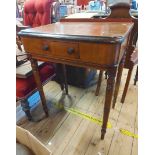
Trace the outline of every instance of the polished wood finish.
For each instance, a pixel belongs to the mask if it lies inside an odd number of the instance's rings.
[[[105,17],[107,18],[96,18],[98,19],[91,18],[85,19],[87,18],[83,19],[85,18],[73,18],[67,19],[69,18],[64,18],[60,19],[60,22],[92,22],[90,23],[97,22],[132,22],[132,19],[124,18],[118,19],[120,18],[111,18]]]
[[[75,18],[69,19],[63,19],[60,21],[71,22],[127,22],[132,21],[132,23],[135,18],[135,17],[131,15],[133,14],[130,14],[130,5],[127,3],[123,3],[124,2],[120,3],[116,3],[109,6],[111,10],[111,11],[110,15],[105,18],[93,19],[73,19]],[[118,94],[120,81],[122,72],[123,67],[121,64],[121,67],[122,69],[119,69],[120,72],[118,74],[119,77],[117,79],[118,81],[116,83],[116,87],[114,101],[115,104],[117,98],[117,94]],[[99,76],[98,82],[97,84],[97,88],[95,94],[97,96],[99,95],[100,85],[101,80],[100,82],[101,77]],[[127,42],[124,42],[124,47],[122,44],[121,51],[123,50],[127,50],[125,49]],[[127,55],[127,59],[129,59],[128,56],[130,52],[128,52]],[[100,71],[99,75],[101,75],[103,71]],[[122,56],[121,54],[120,59]],[[113,103],[113,108],[114,106],[114,104]],[[132,18],[130,17],[132,16]],[[127,39],[126,41],[128,41]]]
[[[36,60],[49,61],[58,63],[69,64],[69,65],[85,67],[98,69],[102,70],[106,68],[108,76],[106,92],[105,107],[104,105],[103,123],[101,133],[101,138],[103,139],[106,132],[106,128],[110,110],[113,93],[115,82],[115,78],[118,66],[122,58],[120,58],[124,55],[124,51],[120,51],[121,45],[127,38],[133,26],[133,23],[124,23],[118,22],[120,23],[112,22],[114,23],[108,22],[102,23],[98,22],[90,23],[89,22],[77,23],[59,22],[61,23],[52,24],[35,28],[30,29],[21,31],[19,34],[21,36],[25,49],[32,57],[31,61],[33,68],[36,82],[41,93],[39,94],[43,95],[43,99],[44,103],[43,104],[45,112],[47,112],[47,108],[45,108],[45,100],[42,88],[39,81],[40,81],[36,63]],[[41,45],[37,46],[41,47],[46,39],[49,45],[50,44],[55,41],[59,42],[60,47],[65,40],[69,44],[73,42],[77,42],[78,46],[79,58],[71,57],[67,55],[64,56],[63,54],[58,55],[48,54],[45,50],[45,53],[42,53],[42,50],[38,51],[34,50],[34,46],[32,41],[36,39],[40,39]],[[88,56],[84,54],[85,50],[90,52],[87,52]],[[68,52],[65,49],[64,52]],[[50,50],[48,51],[53,53]],[[58,51],[54,51],[55,53]],[[52,51],[52,45],[51,48]]]
[[[101,132],[101,139],[105,139],[104,138],[106,131],[107,124],[109,116],[111,105],[112,98],[114,89],[115,82],[115,78],[117,70],[117,67],[113,67],[115,68],[112,68],[108,70],[107,71],[108,76],[107,83],[106,92],[105,103],[104,107],[103,122]]]
[[[115,3],[110,5],[109,8],[111,9],[111,13],[108,18],[130,18],[131,17],[129,13],[130,8],[131,6],[127,3],[122,3],[124,2],[120,3],[122,2],[118,3]]]
[[[104,64],[109,65],[116,64],[118,60],[118,56],[120,55],[116,55],[115,50],[115,49],[120,47],[119,46],[118,44],[108,44],[108,43],[103,46],[102,44],[93,43],[89,44],[91,43],[80,43],[79,46],[80,56],[80,60],[83,61],[95,63],[100,64]],[[91,50],[88,50],[89,49]]]
[[[128,34],[131,27],[132,23],[120,22],[114,22],[110,23],[108,22],[104,22],[104,24],[99,22],[91,22],[93,23],[87,22],[68,22],[58,22],[54,24],[49,24],[47,25],[34,28],[21,31],[22,32],[18,34],[20,35],[30,37],[34,37],[52,39],[62,40],[77,41],[95,42],[98,43],[122,43]]]

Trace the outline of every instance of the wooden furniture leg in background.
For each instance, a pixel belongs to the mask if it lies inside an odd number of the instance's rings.
[[[119,65],[117,73],[116,85],[115,86],[114,95],[112,108],[115,108],[115,106],[118,94],[121,80],[123,70],[125,61],[125,53]]]
[[[122,103],[124,103],[127,92],[130,81],[133,69],[133,65],[129,70],[128,72],[127,79],[125,85],[125,89],[124,87],[123,94],[121,100]]]
[[[134,81],[134,84],[135,86],[138,80],[138,67],[137,65],[136,73]]]
[[[56,80],[60,85],[62,91],[63,91],[65,87],[66,95],[68,95],[68,86],[67,81],[66,66],[63,64],[61,64],[57,63],[56,66]]]
[[[112,68],[107,70],[108,77],[107,82],[106,92],[105,103],[104,107],[103,122],[101,132],[101,139],[103,140],[105,135],[108,121],[110,111],[112,98],[113,96],[114,87],[115,83],[115,79],[117,68],[118,67],[114,67]]]
[[[100,88],[102,80],[103,70],[100,70],[99,74],[98,83],[97,81],[97,86],[95,94],[97,97],[99,94]]]
[[[105,71],[105,79],[109,78],[107,77],[108,75],[107,76],[107,71]]]
[[[63,72],[64,77],[63,75],[64,79],[64,85],[66,93],[67,96],[68,94],[68,85],[67,80],[66,67],[64,64],[62,64]]]
[[[32,58],[30,58],[30,60],[31,64],[34,77],[36,82],[37,88],[39,92],[43,108],[44,111],[46,115],[47,118],[48,116],[48,108],[47,108],[45,96],[43,91],[43,87],[41,82],[39,73],[38,69],[38,65],[37,60],[36,60]]]

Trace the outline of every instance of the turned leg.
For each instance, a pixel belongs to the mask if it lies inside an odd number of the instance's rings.
[[[134,81],[134,84],[135,86],[138,80],[138,67],[137,65],[136,73]]]
[[[122,103],[124,103],[127,92],[129,85],[132,73],[133,67],[133,66],[129,69],[128,73],[127,78],[125,85],[125,89],[124,87],[123,94],[121,100]]]
[[[112,108],[115,108],[115,106],[118,94],[121,80],[123,70],[124,66],[125,59],[125,55],[124,55],[120,63],[118,68],[116,81],[114,93],[113,103]]]
[[[97,86],[95,94],[97,97],[99,94],[100,88],[102,80],[103,71],[101,70],[100,69],[98,81],[97,84]]]
[[[111,106],[111,102],[112,100],[114,87],[115,83],[115,79],[117,68],[115,67],[107,70],[108,77],[107,82],[106,93],[105,102],[104,109],[103,122],[101,132],[101,139],[105,139],[104,138],[106,132],[107,124],[109,116]]]
[[[46,103],[45,94],[44,96],[43,88],[40,77],[38,68],[38,64],[36,60],[31,58],[31,60],[30,58],[33,73],[37,87],[37,88],[39,92],[42,103],[43,109],[46,115],[47,117],[48,115],[48,109]]]
[[[21,100],[21,103],[22,109],[25,113],[29,121],[33,120],[32,119],[32,116],[30,112],[30,108],[29,103],[27,100],[28,99],[25,99]]]

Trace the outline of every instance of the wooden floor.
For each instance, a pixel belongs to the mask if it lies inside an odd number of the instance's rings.
[[[133,86],[133,77],[131,80],[130,88],[129,88],[125,103],[123,104],[120,103],[120,98],[122,94],[125,78],[127,73],[124,69],[123,76],[121,86],[117,102],[115,109],[111,109],[109,121],[112,125],[112,128],[108,129],[104,140],[100,140],[101,126],[91,121],[76,115],[63,110],[58,109],[55,103],[65,101],[65,106],[72,107],[85,113],[98,118],[102,118],[103,107],[104,103],[105,90],[106,86],[106,81],[103,76],[102,88],[101,89],[100,94],[97,98],[94,94],[96,87],[96,85],[88,89],[82,89],[69,86],[69,91],[72,99],[66,98],[62,101],[62,93],[57,83],[53,82],[48,83],[44,88],[49,108],[50,108],[50,117],[43,120],[37,123],[29,122],[26,120],[21,120],[18,124],[24,128],[28,130],[34,135],[45,145],[49,148],[54,155],[138,155],[138,139],[127,136],[120,133],[119,129],[124,129],[128,130],[133,133],[137,134],[138,130],[137,110],[138,96],[138,92],[137,86]],[[39,105],[33,112],[34,117],[37,115],[41,115],[44,113]],[[133,76],[135,73],[134,69]]]

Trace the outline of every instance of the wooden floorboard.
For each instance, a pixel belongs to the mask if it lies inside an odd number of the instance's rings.
[[[41,130],[35,135],[44,142],[44,144],[47,144],[58,131],[59,129],[69,116],[69,113],[68,113],[63,110],[55,108],[58,110],[58,113],[56,113],[57,117],[57,119],[56,119],[53,117],[49,118],[47,122],[45,123],[43,128],[41,128]],[[81,89],[77,89],[74,87],[69,87],[71,97],[73,98],[74,102],[75,105],[84,95],[86,90]],[[56,97],[58,98],[54,98],[57,102],[59,97],[60,99],[61,94],[60,92],[60,96]],[[51,128],[50,129],[50,130],[47,129]],[[56,107],[52,107],[54,108]]]
[[[138,155],[138,139],[134,138],[132,146],[131,155]],[[135,128],[134,134],[138,134],[138,114],[137,114],[134,128]]]
[[[62,125],[61,127],[56,133],[50,142],[52,143],[51,146],[47,146],[52,150],[53,154],[61,154],[56,152],[58,151],[62,151],[61,150],[63,151],[63,147],[64,149],[66,147],[76,131],[80,125],[82,121],[82,118],[80,117],[78,117],[72,114],[69,114],[68,118],[66,120]],[[93,104],[92,100],[91,102],[87,102],[91,97],[92,99],[93,93],[88,91],[87,93],[86,91],[82,98],[78,101],[77,105],[84,108],[85,109],[90,109],[91,104]],[[61,145],[60,145],[60,141],[63,144]],[[60,147],[62,148],[60,150],[59,146]],[[63,142],[62,140],[63,138]]]
[[[84,113],[100,119],[102,118],[106,85],[106,80],[102,79],[102,86],[100,91],[100,95],[97,97],[94,95],[96,87],[97,86],[93,86],[88,89],[83,89],[69,86],[69,90],[71,98],[62,99],[63,95],[58,84],[55,82],[51,82],[44,86],[45,93],[48,104],[50,108],[50,116],[37,123],[27,121],[27,120],[22,123],[22,120],[19,124],[24,128],[28,130],[42,142],[46,146],[50,149],[53,155],[138,155],[138,139],[127,136],[120,133],[119,130],[121,128],[125,129],[137,134],[138,130],[137,107],[138,99],[137,86],[133,86],[133,76],[132,78],[130,87],[124,104],[120,103],[120,101],[124,85],[127,72],[126,73],[126,69],[123,73],[123,76],[117,102],[115,109],[111,109],[109,121],[112,125],[112,129],[108,129],[104,140],[100,139],[101,130],[101,126],[91,121],[66,111],[58,108],[56,105],[63,102],[65,106],[74,108]],[[44,114],[40,104],[34,111],[32,115],[40,115]]]
[[[111,146],[109,149],[108,155],[113,155],[115,151],[115,155],[129,155],[131,154],[134,138],[124,135],[119,132],[119,129],[125,129],[133,133],[134,133],[135,130],[134,129],[137,113],[137,104],[138,100],[137,99],[138,95],[137,92],[137,88],[134,86],[132,84],[128,91],[125,102],[122,106],[120,113],[120,115],[118,119],[117,125],[115,128],[115,133],[113,137],[112,144],[111,142]],[[122,87],[124,84],[121,85],[120,94],[122,94],[123,87]],[[119,101],[121,96],[122,95],[118,96],[118,101]]]
[[[89,145],[91,139],[95,131],[97,125],[90,121],[79,117],[79,118],[81,121],[79,126],[72,137],[72,138],[66,146],[62,154],[62,155],[69,154],[67,155],[72,155],[72,154],[76,155],[81,154],[79,155],[84,155]],[[86,113],[86,114],[90,114],[92,116],[96,116],[95,113],[96,112],[97,112],[99,108],[98,108],[101,103],[103,104],[103,96],[95,97],[94,96],[94,91],[89,91],[83,103],[81,103],[86,105],[84,106],[79,103],[78,106],[82,106],[83,109],[87,109],[87,112],[86,110],[84,111],[81,109],[81,111]],[[84,102],[88,102],[90,104],[84,104],[86,103]],[[103,89],[101,91],[101,93],[103,93]],[[85,106],[87,105],[90,107]],[[103,88],[105,87],[101,87]],[[103,106],[101,108],[102,109]],[[59,152],[58,154],[60,154]]]

